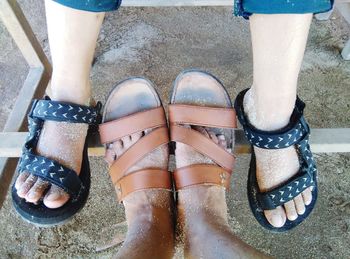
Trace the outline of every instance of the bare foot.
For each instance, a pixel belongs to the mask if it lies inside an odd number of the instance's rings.
[[[146,190],[142,191],[137,191],[126,196],[123,201],[125,208],[126,217],[128,226],[128,232],[123,245],[116,256],[118,258],[172,258],[174,251],[174,240],[173,205],[173,196],[169,191],[163,190]],[[128,170],[126,174],[145,168],[157,168],[168,169],[168,157],[169,155],[167,146],[162,146],[149,154]],[[150,130],[146,130],[145,132],[133,134],[129,136],[124,137],[120,140],[108,145],[106,156],[106,160],[110,165],[128,149],[132,145],[138,141],[141,137],[150,132]]]
[[[254,146],[255,155],[256,155],[257,178],[259,187],[262,192],[266,192],[275,188],[281,184],[287,181],[297,173],[300,167],[297,153],[295,147],[293,146],[283,149],[272,150],[262,149]],[[305,211],[305,205],[309,205],[312,200],[312,187],[309,187],[292,200],[277,208],[272,210],[264,210],[265,217],[273,227],[282,227],[285,223],[287,218],[292,221],[297,219],[298,215],[302,215]],[[270,131],[279,129],[282,126],[268,125],[264,122],[264,118],[258,118],[254,102],[255,100],[250,91],[245,94],[244,103],[244,109],[252,125],[259,129]]]
[[[178,223],[180,230],[180,240],[184,243],[185,257],[190,258],[264,258],[266,257],[236,237],[231,230],[228,223],[227,210],[227,206],[225,198],[225,191],[224,187],[199,185],[186,188],[178,192]],[[214,164],[211,160],[199,153],[189,146],[181,143],[177,143],[175,152],[176,156],[176,166],[178,168],[194,164]],[[191,127],[200,132],[230,152],[233,152],[227,148],[227,142],[224,135],[215,135],[209,128],[197,127]]]
[[[86,137],[88,126],[87,124],[78,124],[63,122],[45,121],[38,143],[36,152],[41,155],[52,159],[73,170],[78,173],[80,172],[82,161],[82,155]],[[59,187],[50,183],[27,172],[22,172],[16,180],[15,185],[16,190],[19,197],[24,198],[28,202],[37,204],[42,198],[46,207],[51,208],[58,208],[65,204],[69,199],[69,195]],[[49,189],[45,195],[43,195],[47,188]]]

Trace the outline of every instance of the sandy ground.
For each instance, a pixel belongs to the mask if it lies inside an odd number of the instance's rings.
[[[248,22],[241,19],[232,17],[230,8],[168,8],[164,9],[144,8],[122,8],[119,12],[108,14],[106,18],[100,35],[91,77],[94,88],[94,95],[97,100],[104,101],[108,92],[115,83],[126,77],[137,75],[146,76],[155,83],[164,103],[168,102],[168,94],[172,82],[182,69],[192,67],[199,67],[210,71],[222,79],[233,99],[240,90],[250,86],[252,79],[252,64]],[[320,191],[318,204],[313,214],[303,225],[287,234],[272,234],[261,228],[250,213],[246,196],[246,181],[249,156],[239,156],[232,180],[232,188],[227,198],[229,206],[230,222],[235,233],[246,242],[276,258],[350,258],[349,246],[350,242],[350,154],[317,154],[316,158],[319,169],[319,183]],[[91,194],[85,209],[66,225],[49,229],[40,229],[23,222],[12,209],[9,195],[0,211],[0,258],[109,258],[118,251],[119,246],[98,252],[96,248],[106,244],[115,237],[121,238],[126,230],[125,226],[116,225],[124,220],[123,208],[116,203],[114,190],[109,180],[103,158],[92,158],[92,185]],[[350,34],[349,26],[335,13],[330,21],[323,22],[313,21],[300,79],[299,90],[300,97],[307,102],[306,116],[312,127],[350,127],[350,63],[342,60],[338,54]],[[26,75],[27,67],[24,61],[3,25],[0,22],[0,95],[2,104],[0,108],[0,129],[3,125]],[[42,1],[32,0],[20,0],[21,4],[47,54],[49,54],[43,5]],[[182,258],[180,248],[176,258]]]

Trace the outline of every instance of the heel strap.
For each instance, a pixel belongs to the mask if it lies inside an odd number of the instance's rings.
[[[244,95],[250,89],[246,89],[237,96],[235,103],[235,108],[238,115],[238,119],[243,127],[245,135],[248,140],[251,144],[260,148],[267,149],[280,149],[289,147],[298,143],[309,136],[310,131],[309,127],[304,118],[303,112],[305,105],[297,96],[297,98],[294,109],[289,122],[287,126],[281,129],[273,131],[266,131],[260,130],[254,127],[249,121],[244,111],[243,104]]]

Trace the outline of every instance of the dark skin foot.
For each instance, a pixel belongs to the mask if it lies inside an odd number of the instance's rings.
[[[126,217],[128,226],[128,232],[123,245],[116,256],[116,258],[172,258],[174,253],[174,236],[173,207],[173,196],[169,191],[163,190],[146,190],[132,193],[125,197],[123,201],[125,208]],[[167,146],[162,146],[152,152],[128,170],[129,173],[145,168],[159,168],[168,169],[168,157],[169,155]],[[106,155],[106,160],[110,165],[132,145],[138,141],[144,134],[151,132],[147,130],[142,133],[133,134],[111,144],[107,150]]]
[[[266,256],[242,241],[234,235],[228,223],[227,207],[225,197],[225,188],[217,186],[208,186],[202,185],[200,186],[188,187],[178,192],[178,222],[180,229],[180,237],[184,244],[184,252],[186,258],[267,258]],[[208,164],[214,164],[211,160],[199,153],[189,146],[181,143],[176,143],[176,163],[178,168],[190,165],[203,163]],[[227,147],[227,143],[223,135],[216,135],[208,129],[200,127],[193,127],[197,130],[224,148],[231,152]]]

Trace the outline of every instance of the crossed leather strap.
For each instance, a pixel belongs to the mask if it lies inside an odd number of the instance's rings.
[[[152,188],[172,190],[172,185],[170,173],[166,170],[157,168],[147,168],[126,174],[128,169],[154,150],[161,146],[169,143],[169,137],[166,119],[163,107],[162,106],[155,108],[140,112],[115,120],[103,123],[99,128],[101,140],[103,144],[114,142],[126,136],[149,129],[153,129],[150,133],[142,137],[115,161],[111,166],[109,172],[113,183],[117,190],[118,201],[121,201],[129,194],[136,191],[146,189],[154,189]]]
[[[176,169],[173,174],[176,189],[178,190],[188,186],[205,184],[214,185],[219,185],[228,188],[230,183],[230,177],[235,161],[235,157],[217,144],[212,140],[195,130],[181,126],[180,124],[185,124],[208,127],[221,128],[236,128],[236,116],[234,108],[205,107],[193,105],[173,104],[169,104],[169,118],[171,137],[171,141],[178,142],[189,145],[197,151],[213,160],[217,164],[196,164]]]
[[[105,144],[114,142],[126,136],[149,129],[153,129],[150,133],[142,137],[115,161],[111,166],[109,172],[113,183],[116,187],[117,191],[118,200],[121,201],[129,194],[135,191],[154,188],[172,190],[172,183],[170,174],[167,170],[156,168],[147,168],[126,174],[128,169],[158,147],[169,143],[169,137],[166,119],[163,107],[158,107],[130,115],[119,119],[103,123],[99,127],[101,142]],[[179,125],[180,124],[188,124],[208,127],[227,128],[236,128],[236,116],[233,108],[204,107],[187,105],[171,104],[169,107],[169,116],[171,136],[171,141],[180,142],[191,146],[199,152],[213,160],[218,165],[208,164],[197,164],[176,169],[173,174],[176,190],[181,189],[188,186],[202,184],[206,184],[219,185],[228,188],[231,174],[235,159],[234,156],[208,138],[198,132]]]

